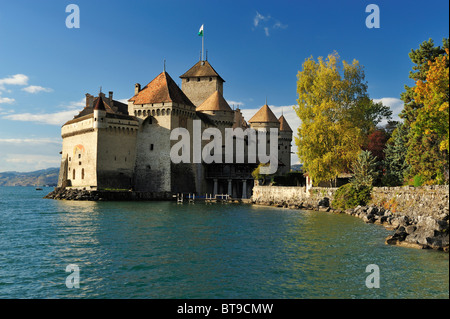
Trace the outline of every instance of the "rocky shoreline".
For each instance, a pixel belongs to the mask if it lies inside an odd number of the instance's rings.
[[[139,192],[128,190],[89,190],[58,187],[44,197],[45,199],[64,200],[89,201],[128,201],[151,200],[173,200],[171,192]]]
[[[373,205],[367,206],[361,206],[343,211],[338,209],[333,209],[328,198],[324,198],[316,204],[306,203],[303,202],[299,204],[284,202],[273,202],[253,201],[254,204],[269,206],[282,207],[292,209],[300,209],[326,212],[330,212],[338,214],[346,214],[360,218],[365,222],[384,226],[387,229],[395,231],[392,235],[386,238],[385,243],[389,245],[394,245],[419,249],[433,249],[449,253],[449,217],[448,210],[440,215],[439,219],[428,216],[423,216],[411,217],[401,213],[394,213],[387,209]]]

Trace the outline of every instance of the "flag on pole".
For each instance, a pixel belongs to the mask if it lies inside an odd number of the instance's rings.
[[[198,34],[199,36],[203,36],[204,34],[204,30],[203,32],[204,27],[203,23],[199,30]]]

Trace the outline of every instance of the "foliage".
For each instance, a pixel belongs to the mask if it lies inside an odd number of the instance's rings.
[[[424,182],[424,178],[420,175],[415,175],[413,178],[413,186],[416,187],[422,186]]]
[[[393,132],[391,138],[387,141],[386,147],[384,151],[385,157],[383,161],[383,166],[385,170],[385,173],[382,178],[382,184],[388,186],[399,186],[403,185],[405,178],[409,169],[409,166],[405,159],[407,152],[407,137],[408,131],[406,125],[402,123],[402,124],[397,125],[396,129]]]
[[[358,156],[358,157],[352,166],[352,170],[353,176],[350,182],[357,190],[364,187],[372,187],[374,179],[375,179],[377,174],[376,170],[376,166],[377,162],[375,158],[370,151],[361,151]]]
[[[436,58],[434,62],[428,61],[429,69],[426,78],[426,83],[420,80],[416,82],[415,93],[415,99],[418,103],[422,103],[423,107],[419,109],[416,120],[411,125],[413,133],[419,135],[435,133],[440,142],[439,145],[440,150],[449,152],[449,71],[448,48],[445,55]]]
[[[303,62],[302,69],[298,74],[297,91],[299,95],[298,104],[294,108],[301,121],[295,141],[298,148],[298,154],[300,162],[304,163],[304,169],[316,184],[322,181],[328,181],[336,178],[340,173],[349,171],[351,163],[355,160],[361,148],[365,143],[368,135],[383,118],[391,114],[389,108],[369,99],[363,68],[356,59],[350,64],[344,61],[340,66],[338,53],[334,52],[325,59],[319,57],[317,62],[311,57]]]
[[[404,86],[406,90],[401,97],[404,102],[404,108],[400,114],[406,126],[407,134],[407,151],[405,159],[409,167],[405,175],[409,178],[419,174],[423,177],[427,184],[438,184],[448,182],[448,165],[449,161],[448,138],[448,90],[449,86],[448,77],[448,38],[443,40],[443,47],[435,46],[433,40],[424,41],[417,50],[412,50],[409,55],[414,65],[409,77],[417,84],[413,87]]]
[[[367,145],[364,149],[369,151],[376,157],[377,161],[381,162],[384,159],[385,155],[384,150],[386,146],[386,144],[388,140],[388,136],[385,130],[383,129],[375,129],[368,137],[368,141]]]
[[[265,184],[266,180],[270,180],[272,176],[273,175],[262,174],[260,173],[260,169],[262,166],[266,167],[270,164],[269,163],[263,164],[264,163],[260,163],[252,172],[251,174],[255,181],[256,180],[261,180],[263,185]]]
[[[354,184],[348,183],[338,188],[334,195],[334,198],[332,203],[332,207],[339,209],[345,210],[346,209],[353,208],[359,205],[363,206],[367,204],[371,199],[371,195],[372,187],[366,186],[361,187],[357,189]]]

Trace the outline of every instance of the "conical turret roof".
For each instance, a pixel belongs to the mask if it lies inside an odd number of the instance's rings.
[[[267,104],[263,105],[258,111],[248,122],[251,123],[279,123],[279,122],[277,118]]]
[[[106,111],[106,108],[102,98],[100,94],[99,95],[96,101],[94,108],[94,110],[97,110]]]
[[[285,115],[281,115],[280,119],[279,117],[280,127],[280,131],[293,132],[287,121],[284,116]]]
[[[231,108],[220,92],[217,89],[213,94],[208,97],[199,107],[197,107],[196,111],[228,111],[232,112]]]

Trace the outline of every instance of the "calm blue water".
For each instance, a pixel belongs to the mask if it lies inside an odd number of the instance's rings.
[[[386,246],[383,239],[391,233],[380,226],[366,224],[359,219],[349,216],[232,204],[188,204],[180,205],[170,202],[73,202],[46,200],[41,198],[53,189],[37,191],[33,188],[11,187],[0,187],[0,298],[291,298],[449,298],[449,255],[438,252]],[[368,289],[365,284],[366,268],[370,264],[377,264],[380,269],[380,289]],[[80,267],[80,289],[66,288],[66,267],[71,263]]]

